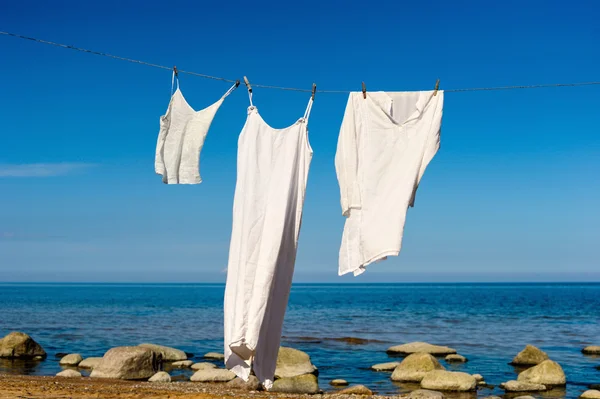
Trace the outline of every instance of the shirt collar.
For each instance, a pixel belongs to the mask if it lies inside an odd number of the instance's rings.
[[[366,93],[372,101],[396,124],[400,125],[419,118],[424,111],[427,105],[432,99],[434,91],[420,91],[417,101],[415,105],[416,109],[405,121],[398,121],[393,114],[393,98],[388,93],[381,91],[377,92]]]

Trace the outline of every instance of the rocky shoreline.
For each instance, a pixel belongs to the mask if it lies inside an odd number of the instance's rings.
[[[363,385],[350,385],[343,377],[319,384],[318,369],[312,362],[309,355],[297,349],[285,347],[280,348],[273,387],[269,392],[264,392],[255,376],[245,382],[223,367],[223,354],[213,352],[205,353],[203,362],[195,362],[189,359],[193,355],[178,349],[150,343],[111,348],[101,357],[84,358],[80,353],[62,353],[56,355],[63,370],[54,377],[28,377],[0,375],[0,397],[8,397],[3,390],[14,390],[28,380],[34,386],[39,383],[41,391],[51,381],[57,389],[68,382],[78,387],[92,386],[107,387],[129,381],[132,396],[136,390],[159,390],[151,395],[164,395],[168,391],[168,396],[187,395],[206,395],[201,397],[232,397],[264,395],[287,395],[293,397],[317,397],[321,395],[358,395],[375,396],[373,390]],[[484,376],[455,371],[448,371],[439,360],[444,359],[445,364],[463,363],[469,360],[452,348],[421,342],[413,342],[387,348],[388,356],[400,358],[387,363],[374,364],[370,369],[375,373],[388,373],[393,382],[411,384],[415,388],[408,394],[395,396],[413,399],[442,399],[446,396],[476,397],[479,390],[495,388],[486,383]],[[526,345],[524,349],[509,362],[521,370],[515,379],[506,381],[499,386],[510,399],[530,399],[524,396],[564,389],[568,382],[561,365],[551,359],[546,353],[532,345]],[[47,355],[43,348],[30,336],[21,332],[12,332],[0,340],[0,358],[18,360],[46,361]],[[596,385],[582,392],[581,399],[600,399],[600,391]],[[177,369],[188,369],[193,373],[190,378],[173,377],[169,372]],[[600,346],[589,346],[582,349],[583,355],[600,356]],[[122,392],[116,392],[114,397],[125,398]],[[329,392],[325,393],[323,387],[325,383]],[[557,393],[552,397],[562,397]],[[84,376],[89,370],[89,377]]]

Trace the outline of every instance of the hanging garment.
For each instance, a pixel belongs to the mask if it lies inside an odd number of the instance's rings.
[[[156,173],[163,176],[163,182],[169,184],[198,184],[202,181],[199,169],[200,153],[210,126],[214,117],[224,100],[238,85],[233,86],[215,103],[200,111],[194,111],[184,98],[179,87],[179,81],[177,77],[177,89],[173,92],[176,74],[173,74],[171,99],[166,114],[160,118],[160,129],[158,137],[155,158],[155,169]]]
[[[238,376],[247,381],[252,370],[261,383],[268,389],[272,386],[285,312],[291,287],[308,172],[313,153],[308,140],[307,123],[312,104],[310,99],[305,115],[293,125],[283,129],[275,129],[266,124],[252,103],[251,93],[247,120],[239,137],[238,148],[237,178],[233,210],[233,221],[224,304],[224,349],[226,366]]]
[[[440,133],[444,95],[442,91],[426,91],[422,92],[368,92],[365,99],[362,92],[350,93],[339,136],[335,160],[336,170],[340,188],[342,212],[346,219],[339,256],[339,276],[351,272],[356,276],[364,272],[367,265],[384,259],[388,256],[397,256],[400,251],[408,206],[414,206],[415,194],[426,168],[440,147]]]

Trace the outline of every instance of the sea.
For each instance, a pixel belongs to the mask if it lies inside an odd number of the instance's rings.
[[[449,370],[483,374],[486,382],[497,387],[481,389],[476,393],[479,397],[504,394],[497,386],[504,381],[516,379],[519,371],[508,363],[527,344],[538,346],[563,367],[567,377],[567,387],[533,395],[542,398],[576,398],[591,384],[600,384],[600,357],[582,355],[581,349],[588,345],[600,345],[600,284],[555,283],[516,284],[293,284],[284,324],[282,345],[306,351],[319,371],[319,385],[325,391],[336,390],[328,384],[332,379],[342,378],[353,384],[363,384],[380,394],[396,394],[411,391],[415,386],[393,383],[388,372],[376,372],[369,369],[371,365],[401,359],[388,356],[386,348],[415,340],[453,347],[469,360],[465,364],[442,364]],[[206,352],[223,352],[223,284],[12,284],[0,284],[0,338],[11,331],[27,332],[48,352],[47,360],[35,362],[0,361],[0,372],[36,375],[53,375],[60,371],[58,353],[80,353],[83,357],[102,356],[110,347],[153,343],[176,347],[193,355],[192,361],[201,361]],[[177,379],[186,379],[192,372],[186,370],[170,370]]]

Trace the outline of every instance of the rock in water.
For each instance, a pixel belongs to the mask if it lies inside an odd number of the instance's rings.
[[[473,374],[472,376],[475,378],[478,383],[484,381],[484,377],[480,374]]]
[[[292,377],[286,377],[275,380],[270,391],[273,392],[299,394],[315,394],[319,392],[319,388],[317,378],[314,374],[306,374]]]
[[[366,395],[370,396],[374,394],[373,393],[370,389],[363,385],[355,385],[353,386],[352,386],[336,392],[336,394],[341,395]]]
[[[511,363],[513,365],[527,366],[531,366],[539,364],[550,358],[545,352],[534,346],[530,345],[526,345],[526,347],[514,357]]]
[[[600,399],[600,391],[598,390],[586,390],[580,397],[580,398],[585,399]]]
[[[162,362],[171,362],[185,360],[188,358],[185,352],[177,349],[165,346],[146,343],[144,343],[137,346],[149,349],[162,356]]]
[[[551,360],[546,360],[541,363],[520,373],[517,380],[521,382],[528,382],[530,383],[554,386],[564,386],[566,383],[566,377],[562,368],[559,364]]]
[[[66,369],[68,370],[64,370],[56,374],[57,377],[76,378],[78,378],[82,377],[82,374],[80,372],[70,369]]]
[[[535,397],[528,395],[524,396],[519,396],[513,399],[536,399]]]
[[[371,367],[372,370],[377,371],[392,371],[401,363],[399,362],[388,362],[386,363],[376,364],[372,366]]]
[[[548,390],[546,386],[541,384],[537,384],[519,381],[512,380],[507,382],[500,385],[500,388],[504,389],[507,392],[530,392],[543,391]]]
[[[234,379],[237,376],[232,372],[225,369],[218,369],[209,369],[199,370],[193,374],[190,380],[194,382],[228,382]]]
[[[350,384],[346,381],[347,380],[342,379],[335,379],[330,382],[330,385],[335,386],[346,386]]]
[[[442,392],[435,391],[423,389],[419,389],[414,391],[413,391],[408,395],[408,399],[444,399],[444,396]]]
[[[394,370],[391,376],[392,381],[407,382],[420,382],[428,372],[435,370],[445,370],[435,357],[427,353],[414,353],[406,357]]]
[[[387,349],[387,354],[395,354],[404,355],[421,352],[430,354],[436,356],[443,356],[451,354],[457,354],[456,350],[448,347],[444,346],[433,345],[428,343],[422,342],[414,342],[405,344],[391,347]]]
[[[186,360],[182,361],[173,362],[170,367],[177,368],[188,368],[192,366],[193,365],[193,361],[189,360]]]
[[[588,346],[584,348],[583,347],[582,352],[583,354],[592,355],[600,355],[600,346]]]
[[[83,359],[78,365],[79,368],[86,369],[92,369],[98,365],[102,359],[101,357],[88,357],[90,358]]]
[[[457,354],[450,354],[452,355],[448,355],[445,357],[445,361],[449,363],[464,363],[468,361],[464,356]]]
[[[421,387],[427,389],[443,391],[472,391],[476,389],[477,383],[474,377],[466,373],[460,372],[451,372],[443,370],[435,370],[425,374],[421,382]]]
[[[224,360],[224,355],[220,353],[212,352],[208,352],[210,353],[206,353],[203,357],[206,359],[223,360]]]
[[[150,382],[167,383],[171,382],[171,377],[167,372],[161,371],[153,375],[148,381]]]
[[[76,366],[83,360],[81,355],[79,354],[70,354],[61,358],[61,359],[59,363],[60,365],[69,366]]]
[[[29,359],[39,357],[46,358],[46,353],[43,348],[28,335],[21,332],[11,332],[0,340],[0,358],[14,358]]]
[[[283,378],[299,376],[305,374],[312,374],[317,371],[316,367],[311,362],[309,355],[299,350],[286,347],[280,347],[277,359],[275,373],[275,378]]]
[[[138,347],[115,347],[106,352],[102,359],[97,366],[93,368],[90,377],[97,378],[111,378],[131,380],[145,380],[152,376],[159,370],[160,362],[160,355],[149,349],[137,346]]]
[[[251,374],[247,382],[242,379],[238,377],[226,383],[226,385],[231,388],[244,390],[251,391],[257,391],[260,387],[260,383],[257,377]]]
[[[199,370],[214,369],[218,367],[215,364],[207,362],[199,362],[201,363],[196,363],[192,364],[191,369],[194,370]]]

